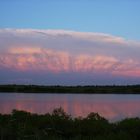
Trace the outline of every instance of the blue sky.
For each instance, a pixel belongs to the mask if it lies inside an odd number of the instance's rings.
[[[139,17],[140,9],[139,11],[140,4],[140,0],[0,0],[0,28],[23,28],[46,29],[64,29],[77,31],[92,32],[98,32],[107,33],[118,36],[121,36],[127,39],[140,40],[140,32],[139,28],[140,22],[140,15]]]

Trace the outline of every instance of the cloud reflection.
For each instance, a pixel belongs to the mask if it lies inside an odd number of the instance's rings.
[[[103,116],[111,121],[119,120],[128,117],[139,117],[140,115],[140,109],[139,111],[140,105],[140,101],[139,96],[136,95],[136,98],[135,96],[131,97],[131,95],[120,95],[120,97],[116,95],[106,95],[104,98],[104,95],[62,95],[52,94],[54,95],[49,94],[45,95],[39,94],[40,95],[29,94],[27,97],[26,94],[18,94],[18,96],[15,94],[12,95],[8,94],[8,95],[1,95],[0,108],[0,112],[3,113],[10,113],[12,109],[25,110],[30,112],[39,113],[45,113],[50,112],[55,108],[62,107],[65,111],[73,116],[77,116],[76,117],[80,116],[84,117],[91,112],[97,112],[102,116]],[[9,96],[7,100],[6,96]],[[5,99],[2,98],[6,97]]]

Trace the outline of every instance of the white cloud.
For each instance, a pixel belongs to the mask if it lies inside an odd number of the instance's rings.
[[[91,33],[71,31],[59,30],[46,30],[24,29],[0,29],[0,67],[5,69],[23,71],[40,71],[56,73],[68,72],[73,73],[78,72],[91,73],[99,73],[106,74],[123,76],[140,77],[140,61],[139,63],[140,57],[139,53],[140,51],[140,42],[135,41],[127,40],[121,37],[118,37],[107,34],[101,33]]]

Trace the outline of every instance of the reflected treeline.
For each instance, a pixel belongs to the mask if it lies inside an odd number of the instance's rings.
[[[33,114],[29,113],[29,112],[13,110],[11,114],[5,115],[7,114],[0,114],[0,139],[3,140],[48,140],[46,139],[53,140],[106,140],[139,140],[140,138],[140,132],[139,134],[140,126],[140,120],[139,118],[135,118],[125,119],[121,121],[113,123],[111,123],[103,117],[102,117],[97,113],[91,113],[86,117],[82,118],[80,117],[76,118],[72,118],[70,115],[66,114],[62,108],[56,108],[58,109],[54,109],[52,113],[48,113],[43,115]]]
[[[0,92],[14,92],[31,93],[105,93],[123,93],[123,94],[127,93],[127,94],[131,93],[139,94],[140,92],[140,85],[130,85],[122,86],[124,85],[118,86],[120,85],[104,86],[50,86],[28,85],[0,85]]]

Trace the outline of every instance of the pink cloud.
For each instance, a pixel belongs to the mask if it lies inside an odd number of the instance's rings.
[[[0,32],[0,69],[7,69],[12,71],[37,72],[42,72],[46,73],[50,72],[55,74],[64,73],[62,72],[69,73],[81,73],[100,74],[104,75],[108,74],[114,76],[136,77],[140,77],[140,64],[139,60],[140,58],[139,54],[140,48],[140,42],[136,41],[127,40],[121,37],[116,37],[108,34],[98,33],[88,33],[71,31],[59,30],[44,30],[22,29],[1,29]]]
[[[64,72],[79,72],[102,73],[106,72],[111,74],[114,75],[135,76],[140,76],[140,69],[139,62],[133,61],[135,60],[120,60],[117,58],[112,56],[98,55],[93,56],[88,54],[82,54],[74,55],[68,52],[64,51],[58,51],[50,49],[46,49],[41,47],[24,47],[20,48],[14,47],[12,47],[6,51],[8,52],[0,55],[0,66],[6,68],[14,70],[23,71],[41,71],[57,73]]]

